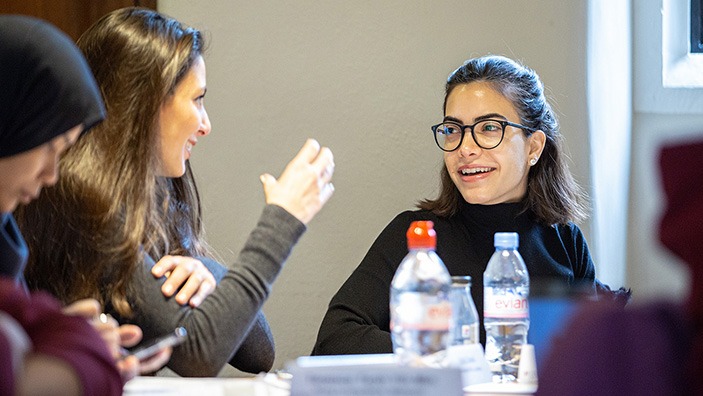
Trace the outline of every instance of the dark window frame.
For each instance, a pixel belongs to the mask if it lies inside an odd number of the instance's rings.
[[[703,0],[690,0],[690,53],[703,53]]]

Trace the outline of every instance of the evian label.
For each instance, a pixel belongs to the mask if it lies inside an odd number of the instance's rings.
[[[398,304],[390,304],[395,317],[395,324],[402,325],[405,329],[424,330],[449,330],[452,312],[451,303],[445,299],[435,296],[423,293],[411,292],[406,292],[399,295]],[[391,325],[394,324],[392,320]]]
[[[484,317],[507,318],[525,318],[529,317],[529,310],[527,296],[528,294],[526,288],[507,289],[489,288],[484,288]],[[520,289],[525,289],[524,292]]]

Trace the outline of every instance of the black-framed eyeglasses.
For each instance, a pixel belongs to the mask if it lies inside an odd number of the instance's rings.
[[[471,130],[471,135],[475,143],[480,147],[487,150],[495,148],[502,142],[506,126],[510,126],[532,132],[536,129],[504,120],[488,119],[479,121],[472,125],[463,125],[453,122],[444,122],[431,127],[437,146],[442,150],[448,152],[454,151],[460,147],[464,138],[466,129]]]

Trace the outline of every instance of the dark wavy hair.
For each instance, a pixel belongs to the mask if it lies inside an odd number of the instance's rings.
[[[543,131],[546,136],[545,147],[540,159],[535,166],[529,168],[527,193],[524,201],[526,210],[531,210],[540,222],[547,225],[581,221],[587,217],[587,202],[585,194],[569,171],[562,145],[563,138],[559,131],[558,121],[544,94],[544,87],[538,75],[531,69],[505,57],[499,56],[486,56],[468,60],[460,67],[450,74],[446,84],[444,107],[445,112],[447,98],[456,87],[475,82],[486,82],[511,102],[516,110],[523,125]],[[429,210],[440,216],[446,217],[456,214],[463,198],[444,165],[440,173],[440,193],[436,199],[424,199],[417,204],[420,209]],[[527,137],[531,131],[523,130]]]
[[[199,31],[155,11],[141,8],[124,8],[107,14],[83,34],[77,42],[94,74],[107,108],[107,119],[90,133],[80,139],[60,160],[60,179],[54,187],[45,189],[39,198],[15,213],[30,250],[26,278],[31,288],[47,290],[66,303],[89,297],[98,299],[102,304],[114,307],[121,315],[130,316],[131,310],[126,298],[126,286],[146,252],[156,259],[168,254],[208,256],[209,252],[202,239],[201,209],[198,193],[189,163],[182,178],[159,177],[158,126],[159,110],[204,50],[204,40]]]

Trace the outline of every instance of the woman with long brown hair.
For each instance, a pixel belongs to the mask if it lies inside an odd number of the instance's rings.
[[[183,325],[189,331],[186,343],[175,348],[169,367],[179,374],[189,376],[215,376],[227,362],[244,371],[256,372],[269,370],[273,363],[273,341],[261,308],[282,265],[308,223],[332,195],[333,156],[330,150],[309,139],[278,180],[267,174],[262,176],[267,205],[238,258],[226,268],[214,261],[203,236],[199,197],[189,160],[199,139],[208,135],[212,127],[203,103],[207,88],[203,53],[205,45],[201,32],[155,11],[127,7],[104,16],[77,41],[95,76],[107,108],[106,120],[65,154],[60,163],[62,180],[16,216],[22,230],[27,234],[30,251],[27,279],[32,288],[47,290],[66,302],[85,297],[97,298],[120,321],[142,326],[146,341]],[[164,273],[176,263],[201,263],[213,272],[219,284],[213,294],[192,308],[176,298],[163,299],[160,289]],[[50,220],[39,224],[33,220],[39,215]]]

